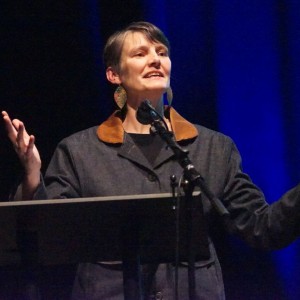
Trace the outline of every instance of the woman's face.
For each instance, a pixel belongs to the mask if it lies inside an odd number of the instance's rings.
[[[171,63],[166,46],[160,43],[149,41],[141,32],[129,32],[125,38],[121,56],[119,76],[120,82],[127,92],[128,101],[136,99],[137,100],[143,100],[147,98],[151,99],[160,98],[169,86],[170,82]]]

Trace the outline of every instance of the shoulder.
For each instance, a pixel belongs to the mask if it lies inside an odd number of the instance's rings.
[[[194,142],[193,141],[195,151],[201,151],[201,153],[207,153],[207,155],[212,155],[215,159],[218,157],[227,160],[233,159],[234,158],[240,160],[240,154],[238,149],[235,143],[232,138],[225,134],[208,128],[197,124],[194,124],[198,131],[198,135]]]
[[[212,141],[216,143],[227,143],[232,144],[233,142],[233,140],[228,136],[218,131],[210,129],[206,127],[196,124],[194,124],[198,132],[198,138],[202,141]]]
[[[61,140],[58,145],[60,147],[64,146],[71,147],[75,147],[79,145],[81,146],[92,143],[99,142],[99,140],[97,136],[97,130],[98,126],[95,126],[88,128],[72,134],[69,136]]]

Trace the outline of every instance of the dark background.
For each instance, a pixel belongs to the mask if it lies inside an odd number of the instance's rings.
[[[167,1],[74,0],[70,1],[2,1],[0,9],[1,56],[0,87],[0,109],[8,111],[12,118],[19,118],[25,122],[28,132],[33,133],[42,158],[44,172],[57,143],[63,138],[79,130],[98,124],[108,117],[115,108],[113,102],[113,89],[106,81],[104,68],[102,64],[102,46],[111,33],[133,21],[145,20],[153,22],[165,32],[171,42],[172,76],[171,83],[174,94],[174,107],[189,120],[230,135],[237,144],[242,154],[245,170],[264,191],[269,202],[277,200],[282,193],[299,182],[300,156],[300,101],[300,55],[300,3],[291,0],[243,1]],[[266,252],[251,249],[233,237],[219,236],[218,241],[228,299],[299,299],[299,241],[280,251]],[[14,184],[19,178],[21,169],[2,125],[0,131],[0,199],[6,202]],[[3,267],[0,285],[3,294],[13,295],[16,291],[15,282],[31,291],[35,272],[21,273],[13,268]],[[50,278],[58,290],[64,290],[58,284],[72,285],[73,266],[60,266],[43,270],[42,286],[49,284]],[[13,243],[7,235],[8,222],[4,215],[1,219],[1,240],[6,243]]]

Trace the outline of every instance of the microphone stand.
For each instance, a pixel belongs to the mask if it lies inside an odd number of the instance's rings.
[[[168,145],[173,151],[178,162],[184,170],[184,176],[187,181],[194,187],[198,186],[204,195],[208,198],[212,205],[217,211],[221,217],[230,216],[228,211],[220,200],[210,191],[201,175],[195,168],[188,156],[188,150],[181,148],[175,140],[173,132],[169,131],[167,126],[163,118],[151,105],[149,100],[146,100],[142,103],[141,108],[142,110],[148,112],[148,116],[151,116],[145,121],[149,124],[150,122],[152,132],[160,135],[161,137]]]
[[[193,191],[196,186],[200,188],[200,191],[204,194],[221,217],[225,218],[229,217],[229,213],[221,201],[209,189],[201,175],[195,168],[188,156],[188,150],[181,148],[175,140],[173,132],[169,131],[167,126],[163,118],[152,106],[149,100],[145,100],[138,109],[142,111],[140,119],[139,117],[139,110],[137,114],[137,119],[144,124],[151,124],[151,131],[160,135],[161,137],[173,151],[178,162],[183,169],[184,178],[187,183],[185,186],[185,193],[188,204],[189,202],[190,212],[189,236],[189,251],[188,266],[189,288],[189,299],[192,300],[196,299],[195,286],[195,250],[193,246],[193,231],[194,218],[192,197]]]

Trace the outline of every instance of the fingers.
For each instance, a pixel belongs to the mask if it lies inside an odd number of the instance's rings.
[[[17,129],[18,130],[16,138],[16,144],[19,148],[23,148],[25,146],[24,133],[24,124],[22,122],[18,122],[15,120],[13,120],[13,123],[14,125]]]
[[[29,154],[33,153],[33,151],[35,144],[35,138],[32,134],[29,138],[28,146],[27,147],[27,154]]]
[[[8,136],[12,143],[14,143],[16,139],[18,127],[19,127],[19,120],[14,120],[12,121],[9,116],[7,112],[3,111],[2,110],[2,114],[5,125],[6,130],[8,134]]]
[[[4,120],[6,128],[9,133],[13,132],[17,132],[19,129],[20,124],[23,124],[24,127],[24,123],[17,119],[11,120],[7,112],[3,111],[2,111],[3,120]]]
[[[26,130],[23,122],[17,119],[11,120],[7,112],[2,111],[2,116],[5,123],[5,126],[7,130],[8,136],[11,141],[20,161],[24,168],[26,174],[39,174],[41,166],[41,161],[39,153],[35,145],[35,138],[33,135],[29,135]]]
[[[7,112],[6,111],[2,111],[2,116],[5,123],[5,126],[8,131],[9,131],[9,130],[12,126],[13,128],[11,120]]]
[[[8,113],[6,111],[2,111],[2,115],[3,117],[8,116]]]
[[[27,152],[27,147],[33,148],[34,146],[34,137],[29,136],[26,130],[23,122],[17,119],[11,120],[7,112],[6,111],[2,111],[3,120],[4,120],[8,136],[14,147],[17,152],[20,150],[23,152]]]
[[[6,124],[11,124],[12,125],[11,119],[10,118],[7,112],[6,111],[2,111],[2,116],[5,123]]]

